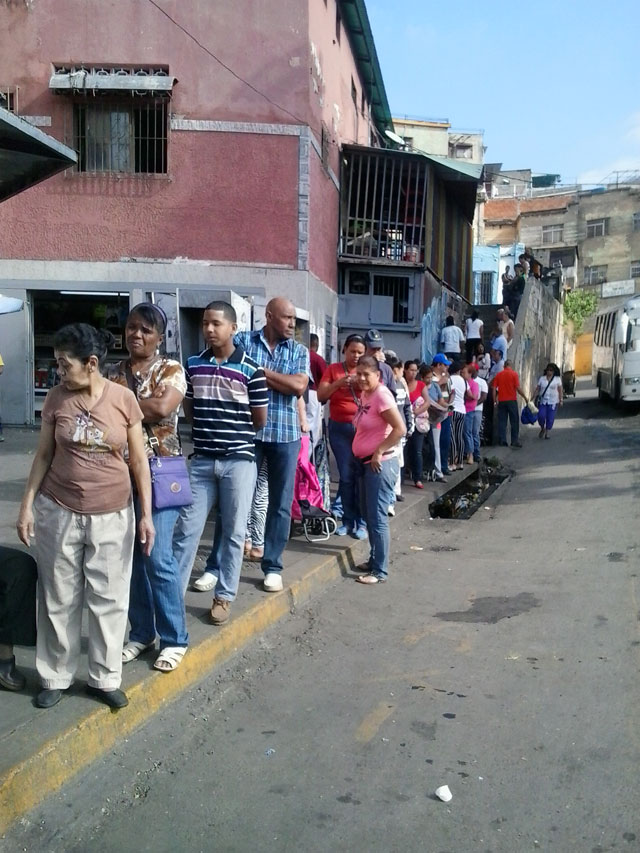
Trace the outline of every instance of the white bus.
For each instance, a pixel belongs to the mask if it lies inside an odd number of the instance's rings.
[[[617,403],[640,401],[640,294],[628,300],[622,305],[614,309],[604,309],[599,312],[596,318],[593,347],[592,381],[598,388],[600,398],[607,396]]]

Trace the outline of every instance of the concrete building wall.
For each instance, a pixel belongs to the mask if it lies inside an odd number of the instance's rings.
[[[564,333],[562,306],[543,285],[530,276],[527,282],[516,320],[515,336],[514,343],[509,352],[514,368],[519,375],[522,388],[528,396],[534,388],[537,380],[547,363],[554,362],[561,368],[571,369],[572,359],[567,347]]]
[[[52,259],[116,261],[124,257],[161,258],[184,257],[298,266],[298,217],[299,137],[225,132],[173,132],[171,141],[172,173],[166,177],[66,174],[7,201],[0,208],[0,256],[22,259]]]
[[[636,262],[640,263],[640,226],[634,229],[634,213],[640,214],[640,188],[625,187],[598,193],[585,193],[580,195],[578,226],[580,242],[582,268],[593,266],[607,266],[606,277],[607,282],[627,281],[631,278],[631,263]],[[604,236],[589,237],[587,228],[589,221],[606,219],[606,232]],[[635,278],[635,293],[640,292],[640,277]]]
[[[411,145],[413,149],[440,156],[448,157],[448,132],[450,125],[447,121],[435,122],[397,118],[393,119],[395,131],[399,136],[413,140]]]
[[[311,127],[320,139],[320,123],[329,129],[331,141],[331,166],[338,173],[339,169],[338,156],[339,148],[337,143],[370,144],[370,107],[366,90],[363,104],[363,86],[344,24],[339,24],[340,36],[338,40],[337,14],[338,0],[328,0],[324,3],[308,0],[309,38]],[[355,91],[352,95],[352,82]]]

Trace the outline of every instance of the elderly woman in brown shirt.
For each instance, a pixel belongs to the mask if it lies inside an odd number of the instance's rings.
[[[37,707],[48,708],[56,704],[74,680],[80,655],[83,600],[87,603],[89,675],[86,691],[115,709],[129,704],[121,688],[122,646],[126,629],[132,554],[136,529],[132,501],[129,468],[133,474],[142,506],[137,531],[145,553],[152,551],[155,533],[151,517],[151,489],[149,467],[143,444],[140,407],[131,391],[106,380],[101,373],[112,336],[85,324],[72,324],[61,329],[54,338],[54,352],[61,383],[48,392],[43,409],[40,439],[23,498],[17,523],[18,536],[28,547],[35,532],[39,598],[36,665],[43,687],[36,700]],[[129,467],[123,457],[128,445]]]

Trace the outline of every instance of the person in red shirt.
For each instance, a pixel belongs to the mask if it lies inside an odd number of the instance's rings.
[[[309,344],[310,368],[313,380],[314,387],[317,393],[323,375],[327,368],[327,362],[318,354],[319,342],[318,334],[310,333]]]
[[[528,405],[529,400],[521,390],[519,376],[512,366],[511,361],[506,361],[503,370],[494,377],[491,383],[493,403],[498,405],[498,419],[499,441],[501,446],[508,446],[507,439],[507,419],[510,423],[511,435],[511,447],[523,447],[519,440],[519,415],[517,401],[518,393]]]
[[[329,439],[339,473],[339,496],[342,502],[343,513],[341,526],[336,530],[336,534],[342,536],[350,533],[359,539],[367,538],[366,524],[360,505],[356,462],[352,449],[352,445],[355,434],[353,419],[357,412],[361,390],[357,382],[356,369],[359,360],[365,353],[364,336],[353,334],[346,338],[342,352],[344,360],[328,366],[318,386],[318,399],[320,403],[329,402]]]

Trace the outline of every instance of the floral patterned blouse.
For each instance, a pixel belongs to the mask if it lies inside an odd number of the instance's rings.
[[[186,389],[186,381],[183,368],[179,362],[159,355],[145,373],[138,371],[132,374],[137,399],[142,400],[152,397],[157,388],[167,385],[174,387],[184,396]],[[143,424],[143,433],[146,453],[150,458],[154,454],[149,442],[148,428],[158,441],[157,453],[163,456],[180,455],[181,451],[177,430],[179,407],[155,423]],[[127,373],[128,360],[124,360],[110,367],[106,378],[128,388]]]

